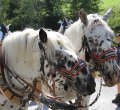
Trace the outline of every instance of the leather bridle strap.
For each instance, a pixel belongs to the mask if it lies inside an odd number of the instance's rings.
[[[38,44],[41,51],[41,60],[40,58],[41,62],[41,66],[40,71],[42,71],[45,76],[44,68],[44,64],[46,56],[45,49],[41,41],[40,40]],[[43,80],[44,82],[50,90],[52,92],[53,96],[56,96],[55,91],[55,82],[53,82],[53,89],[50,87],[47,80]],[[55,64],[49,61],[48,62],[57,68],[56,65],[53,65]]]
[[[105,51],[98,55],[97,56],[96,52],[92,52],[92,55],[94,59],[95,59],[98,64],[104,63],[105,62],[111,59],[116,58],[117,58],[117,56],[115,48],[110,48],[112,49],[109,49]]]
[[[21,81],[21,83],[24,83],[33,90],[35,91],[33,92],[36,92],[40,94],[42,91],[39,89],[35,87],[33,87],[37,85],[32,86],[34,85],[32,85],[22,78],[17,75],[17,80]],[[55,91],[55,81],[53,84],[53,89],[50,87],[47,81],[48,80],[43,80],[44,82],[50,90],[54,96],[56,96]],[[4,67],[8,69],[7,70],[11,73],[12,72],[4,63]],[[39,81],[39,83],[40,83],[40,82]],[[41,87],[41,84],[40,85]]]
[[[41,91],[36,88],[25,80],[20,77],[19,76],[19,75],[13,73],[10,69],[11,68],[7,68],[9,67],[2,62],[0,62],[1,65],[3,65],[2,68],[6,68],[10,73],[11,74],[15,77],[16,81],[17,79],[24,87],[23,83],[24,83],[29,87],[33,89],[35,89],[35,91],[40,93]],[[3,72],[3,74],[4,74],[4,73]],[[13,88],[14,88],[14,87],[13,86]]]
[[[52,91],[53,96],[56,96],[55,89],[55,83],[54,81],[52,86],[54,87],[52,89],[51,87],[48,83],[48,81],[42,78],[40,79],[42,79],[44,84],[46,84],[46,85],[49,89],[51,93]]]
[[[72,78],[76,77],[80,72],[80,71],[86,67],[87,66],[85,62],[83,60],[79,59],[77,63],[72,67],[70,71],[67,71],[63,68],[59,69],[61,75],[65,78],[67,78],[69,76]]]

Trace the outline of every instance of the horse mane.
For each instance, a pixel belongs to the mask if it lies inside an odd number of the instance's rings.
[[[75,49],[71,42],[67,37],[63,35],[58,32],[54,31],[50,30],[52,31],[49,30],[48,32],[46,29],[46,31],[48,35],[48,39],[49,39],[45,45],[47,46],[45,47],[52,47],[54,48],[47,49],[47,52],[49,60],[53,60],[53,56],[56,54],[54,53],[56,48],[60,48],[61,47],[67,50],[75,51],[73,50]]]
[[[36,61],[37,59],[40,63],[40,56],[41,52],[39,46],[38,47],[39,37],[39,30],[35,30],[31,28],[28,28],[22,31],[17,31],[10,34],[4,39],[3,44],[3,53],[4,53],[6,57],[13,58],[13,60],[19,60],[19,62],[28,62],[31,63]],[[61,47],[67,50],[72,50],[74,53],[74,48],[72,44],[68,38],[61,34],[57,32],[50,30],[45,29],[45,30],[47,34],[48,39],[45,47],[47,48],[46,51],[47,56],[50,61],[54,60],[55,52],[56,48],[60,48]],[[14,55],[14,59],[13,57]],[[19,63],[21,64],[23,63]],[[8,53],[5,53],[6,52]],[[36,56],[38,57],[35,57]]]
[[[77,21],[70,25],[70,27],[66,29],[66,30],[64,34],[66,36],[72,41],[73,45],[79,44],[77,47],[76,45],[75,52],[79,52],[77,51],[81,48],[78,47],[81,47],[82,43],[82,38],[83,34],[82,23],[80,19],[77,20]]]
[[[35,73],[33,72],[40,70],[37,68],[40,68],[40,50],[38,44],[38,40],[39,42],[38,36],[39,30],[30,29],[26,29],[22,31],[18,31],[11,33],[7,36],[6,37],[3,41],[2,52],[3,50],[3,55],[5,58],[5,63],[6,63],[10,66],[15,68],[10,68],[13,70],[18,70],[15,72],[19,73],[24,72],[24,69],[25,71],[27,67],[32,68],[33,71],[29,71],[28,69],[28,71],[32,73],[32,72]]]

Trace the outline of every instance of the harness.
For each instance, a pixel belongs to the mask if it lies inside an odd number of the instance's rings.
[[[0,68],[1,66],[0,70],[1,68],[0,77],[0,85],[1,93],[9,99],[10,101],[19,105],[23,103],[23,101],[22,101],[25,94],[28,94],[29,99],[28,97],[27,101],[32,100],[37,100],[35,99],[39,100],[38,98],[41,92],[42,92],[41,83],[38,77],[38,80],[36,77],[33,81],[33,84],[28,83],[27,81],[22,78],[10,69],[4,62],[3,57],[0,59]],[[14,84],[9,83],[11,84],[9,84],[6,79],[4,72],[4,69],[6,69],[10,74],[11,75],[24,87],[22,88],[18,90],[17,90],[14,88]],[[50,87],[47,81],[48,80],[43,79],[45,78],[40,78],[44,81],[42,82],[47,85],[51,92],[55,97],[55,88],[53,85],[53,88]],[[41,70],[44,74],[44,56],[41,56],[41,65],[40,72]],[[2,45],[2,43],[0,46],[1,49]],[[13,90],[15,89],[15,91]]]
[[[2,62],[0,62],[1,66],[1,73],[0,75],[2,82],[3,80],[2,84],[0,84],[1,91],[4,96],[5,96],[14,103],[18,104],[18,105],[22,104],[22,100],[25,94],[29,94],[29,97],[31,93],[35,93],[35,94],[39,95],[41,91],[40,87],[39,80],[35,79],[33,82],[33,85],[29,83],[25,80],[23,79],[19,76],[14,73]],[[10,75],[11,73],[13,77],[14,76],[17,81],[22,85],[24,85],[22,86],[24,87],[19,90],[15,90],[14,92],[14,84],[9,84],[6,79],[4,72],[4,67],[8,72],[9,70]],[[31,101],[31,98],[35,99],[35,97],[30,97],[29,101],[30,99]]]
[[[35,79],[33,83],[33,85],[29,83],[25,80],[23,79],[14,72],[11,71],[9,67],[8,68],[6,64],[5,64],[3,60],[1,60],[1,72],[2,70],[1,75],[1,79],[3,79],[3,84],[4,84],[6,85],[1,85],[2,93],[10,100],[14,103],[19,104],[25,105],[24,101],[23,100],[24,95],[27,94],[28,94],[28,99],[25,100],[25,102],[31,100],[31,99],[33,100],[37,100],[35,99],[39,100],[45,104],[46,104],[51,108],[53,108],[53,104],[54,106],[54,107],[58,108],[63,106],[65,108],[71,107],[71,106],[77,110],[77,108],[73,105],[74,106],[61,102],[61,99],[54,100],[54,97],[53,99],[50,97],[51,98],[39,97],[40,92],[41,94],[42,92],[42,90],[39,79]],[[79,60],[73,67],[69,72],[64,70],[65,69],[61,69],[61,72],[59,73],[67,73],[65,77],[69,80],[69,75],[70,77],[70,78],[74,78],[77,74],[78,76],[79,71],[81,71],[85,66],[86,68],[86,64],[81,60]],[[23,85],[23,87],[22,92],[17,91],[17,92],[12,89],[14,89],[14,85],[10,84],[7,83],[4,72],[4,68],[13,76],[14,76],[17,81]],[[42,71],[45,75],[44,70],[44,61],[46,57],[44,46],[42,45],[41,40],[38,44],[41,50],[41,66],[40,71]],[[43,81],[48,87],[55,97],[55,85],[53,85],[53,89],[49,86],[48,82],[43,78]],[[57,65],[56,65],[52,62],[48,62],[57,68],[58,69]],[[80,66],[82,68],[77,68]],[[50,101],[49,103],[47,102]]]

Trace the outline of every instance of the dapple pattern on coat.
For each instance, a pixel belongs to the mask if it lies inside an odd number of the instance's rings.
[[[87,48],[87,56],[88,56],[92,57],[90,59],[89,65],[92,67],[96,68],[96,70],[100,71],[101,75],[102,75],[105,82],[107,86],[114,86],[119,80],[119,72],[120,72],[119,68],[117,64],[116,57],[116,52],[113,47],[113,41],[114,33],[108,25],[105,20],[107,20],[111,13],[111,9],[110,8],[104,16],[101,16],[97,14],[92,14],[86,15],[85,11],[83,10],[80,11],[80,19],[72,24],[67,30],[66,28],[65,34],[72,42],[73,44],[76,48],[76,53],[78,53],[82,46],[83,39],[86,40],[88,47],[85,45],[85,49]],[[83,56],[81,55],[85,52],[80,52],[80,56]],[[100,62],[100,60],[102,61],[104,62]],[[98,58],[98,59],[96,58],[97,56]],[[96,55],[93,55],[94,54]]]
[[[51,83],[55,82],[55,91],[56,97],[58,96],[59,97],[60,96],[62,101],[68,101],[74,98],[78,92],[82,95],[88,95],[92,94],[95,90],[87,90],[87,86],[88,88],[91,83],[90,84],[89,79],[90,76],[88,68],[85,66],[79,73],[77,77],[76,75],[73,79],[74,83],[72,83],[73,87],[65,86],[66,82],[65,78],[62,77],[58,70],[62,68],[63,68],[67,71],[69,71],[79,60],[78,56],[75,54],[74,49],[70,41],[65,37],[61,34],[57,32],[44,30],[45,29],[36,30],[30,29],[26,29],[23,31],[18,31],[10,34],[4,39],[3,44],[3,55],[5,60],[5,64],[9,67],[12,72],[18,75],[30,84],[34,86],[33,81],[36,78],[40,80],[40,82],[43,82],[42,85],[42,90],[44,94],[49,95],[53,95],[53,91],[52,93],[49,88],[50,87],[53,88],[53,84]],[[25,102],[29,97],[28,91],[24,93],[24,88],[26,85],[25,83],[21,84],[16,79],[16,78],[11,75],[7,69],[5,69],[5,77],[9,87],[12,91],[21,96],[24,97]],[[40,59],[42,54],[38,44],[41,41],[44,46],[47,60],[45,60],[44,69],[44,74],[40,69],[41,65],[41,61]],[[41,81],[41,77],[47,80],[49,85],[49,87],[44,82],[45,81]],[[54,66],[55,65],[50,65],[50,61],[51,62],[57,66],[58,66],[57,70]],[[12,97],[8,100],[12,100],[15,96],[15,94],[11,94]],[[79,79],[80,82],[78,86],[76,86],[76,83],[78,83],[76,79]],[[27,109],[27,106],[23,107],[18,109]],[[77,67],[79,68],[81,65],[78,64]],[[77,92],[76,88],[79,87],[78,91]],[[12,104],[13,110],[14,110],[15,105],[14,107]],[[6,105],[4,102],[4,107],[6,107]],[[14,84],[14,87],[10,86]],[[93,84],[94,86],[94,82],[92,82]],[[2,91],[5,92],[6,90]]]
[[[82,50],[83,46],[83,41],[84,37],[86,37],[87,43],[90,48],[90,50],[96,52],[97,55],[101,55],[102,52],[107,53],[106,57],[109,54],[105,51],[108,49],[110,54],[110,49],[112,48],[111,56],[116,57],[116,53],[113,49],[113,36],[114,36],[113,32],[107,24],[106,22],[111,14],[112,14],[112,10],[111,8],[102,16],[101,16],[97,14],[90,14],[87,16],[83,9],[82,11],[81,9],[80,14],[80,19],[72,24],[71,25],[69,28],[63,31],[62,32],[62,33],[65,32],[64,35],[68,37],[72,42],[75,47],[76,47],[75,50],[80,56],[80,58],[86,58],[86,56],[88,57],[87,59],[91,57],[90,52],[89,54],[87,51],[87,54]],[[95,66],[99,66],[98,70],[102,73],[103,77],[107,86],[111,86],[115,85],[118,81],[119,73],[119,69],[116,62],[116,59],[112,58],[107,60],[106,61],[105,63],[101,65],[97,65],[95,61],[97,60],[93,58],[91,58],[90,61],[89,63],[88,61],[89,66],[93,68],[93,70]],[[87,101],[85,98],[81,99],[84,105],[88,105],[89,95],[87,99]],[[63,25],[62,27],[61,25],[59,30],[61,30],[63,29]],[[67,22],[65,18],[63,22],[65,21]],[[86,48],[87,47],[83,48],[86,49]],[[104,78],[105,75],[106,78]]]

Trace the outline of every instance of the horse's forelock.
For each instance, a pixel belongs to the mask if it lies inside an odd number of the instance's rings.
[[[54,53],[56,49],[61,47],[68,50],[74,51],[74,47],[70,41],[66,36],[64,36],[61,34],[57,32],[53,31],[49,31],[48,33],[47,31],[48,38],[48,42],[46,44],[46,48],[49,48],[47,50],[48,54],[47,52],[49,58],[52,60],[53,58],[53,53],[55,56],[55,53]]]

